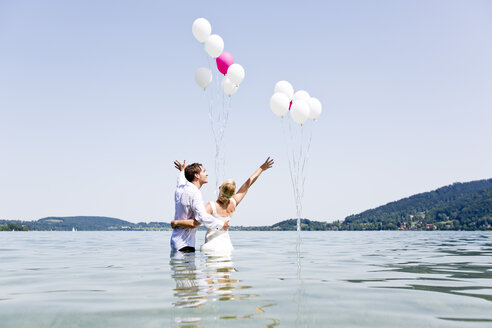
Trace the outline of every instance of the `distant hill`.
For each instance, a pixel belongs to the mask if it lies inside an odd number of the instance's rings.
[[[461,183],[456,183],[428,192],[422,193],[372,209],[363,212],[359,214],[349,216],[342,221],[336,221],[331,223],[301,219],[301,229],[305,231],[334,230],[492,230],[492,179]],[[277,223],[271,226],[253,227],[232,227],[233,230],[297,230],[297,219],[289,219]]]
[[[432,191],[419,194],[350,216],[341,221],[336,221],[331,223],[302,219],[301,228],[305,231],[338,230],[492,230],[492,179],[461,183],[456,183]],[[49,217],[34,221],[0,220],[0,230],[46,230],[65,231],[75,229],[80,231],[85,230],[170,230],[170,224],[165,222],[133,223],[115,218],[87,216],[78,216],[74,217]],[[246,227],[240,226],[231,226],[231,230],[260,231],[291,231],[297,229],[297,219],[289,219],[267,226]],[[200,231],[205,229],[201,226]]]
[[[270,226],[231,226],[230,230],[253,231],[293,231],[297,230],[297,219],[289,219],[274,224]],[[332,230],[332,226],[330,223],[310,220],[308,219],[301,219],[301,229],[304,231],[319,231]]]
[[[354,215],[349,216],[342,222],[334,223],[340,230],[394,230],[398,229],[405,230],[412,229],[435,230],[490,230],[492,225],[492,179],[461,183],[456,183],[432,191],[419,194],[406,198]]]
[[[119,230],[123,227],[131,226],[131,223],[120,219],[105,217],[79,216],[72,217],[51,217],[43,218],[37,221],[32,226],[38,228],[35,230],[72,230],[73,228],[79,230],[90,230],[94,231],[101,230]]]
[[[153,222],[147,223],[143,222],[135,224],[124,220],[109,217],[89,216],[76,216],[72,217],[48,217],[40,219],[36,221],[24,221],[0,220],[0,224],[5,226],[15,224],[21,227],[23,226],[29,230],[34,231],[70,231],[73,229],[80,231],[134,230],[170,230],[171,228],[169,223],[161,222]],[[18,231],[22,229],[14,229]],[[6,230],[13,230],[11,229],[3,229]]]

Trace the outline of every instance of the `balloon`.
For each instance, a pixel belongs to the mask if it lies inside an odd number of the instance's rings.
[[[221,54],[224,48],[224,42],[222,38],[218,35],[214,34],[208,37],[205,43],[205,49],[206,51],[211,57],[216,58]]]
[[[238,86],[233,83],[227,76],[225,76],[222,81],[222,86],[224,93],[228,95],[229,97],[236,93],[238,89]]]
[[[196,70],[195,75],[195,81],[199,86],[205,90],[211,82],[212,80],[212,74],[209,68],[200,68]]]
[[[310,111],[310,108],[308,102],[304,100],[294,100],[290,111],[291,116],[293,120],[297,123],[301,125],[303,125],[307,119]]]
[[[207,19],[203,18],[197,18],[193,23],[192,28],[192,32],[194,36],[200,43],[204,43],[210,35],[212,30],[211,25]]]
[[[287,81],[285,81],[284,80],[276,83],[274,90],[274,93],[281,92],[285,94],[290,98],[291,100],[294,94],[294,90],[291,84]]]
[[[316,120],[320,115],[322,111],[322,106],[320,102],[317,98],[311,97],[309,101],[310,109],[309,116],[312,120]]]
[[[309,102],[310,97],[311,98],[308,92],[304,90],[299,90],[294,93],[293,98],[294,102],[296,100],[306,100],[304,101]]]
[[[239,64],[232,64],[229,68],[227,72],[227,76],[231,81],[237,85],[238,85],[244,80],[245,74],[244,68]]]
[[[229,53],[224,51],[216,58],[216,62],[218,70],[223,74],[225,75],[227,72],[229,67],[234,63],[233,56]]]
[[[283,117],[288,110],[290,101],[288,97],[284,93],[278,92],[274,94],[273,94],[270,100],[270,106],[274,114],[280,117]]]

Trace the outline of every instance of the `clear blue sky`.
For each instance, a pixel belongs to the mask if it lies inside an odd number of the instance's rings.
[[[212,24],[213,32],[223,36],[225,47],[246,70],[246,78],[232,100],[232,110],[226,135],[227,159],[226,175],[242,183],[269,154],[275,158],[277,164],[257,181],[233,218],[237,225],[271,224],[296,215],[280,121],[270,112],[269,101],[275,82],[286,78],[297,89],[305,89],[322,101],[324,111],[314,131],[305,189],[304,214],[310,219],[330,221],[405,197],[453,183],[492,177],[492,1],[246,1],[46,1],[0,0],[0,218],[30,220],[48,216],[103,215],[135,221],[168,221],[174,214],[173,196],[176,172],[172,165],[173,159],[202,162],[213,175],[214,145],[207,114],[207,102],[193,80],[194,70],[206,65],[206,53],[190,32],[193,19],[205,16]],[[204,200],[211,200],[215,192],[212,183],[203,187]]]

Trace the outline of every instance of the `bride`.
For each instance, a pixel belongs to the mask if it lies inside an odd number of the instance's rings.
[[[219,187],[219,194],[216,201],[210,202],[206,205],[206,209],[207,213],[212,215],[216,218],[224,221],[229,220],[239,204],[245,196],[251,186],[263,172],[267,170],[273,166],[274,161],[268,157],[266,161],[253,173],[239,189],[236,194],[236,184],[234,180],[228,179]],[[228,231],[207,229],[205,238],[205,242],[201,247],[201,252],[214,253],[227,253],[232,252],[233,248]],[[200,224],[197,220],[179,220],[179,226],[185,228],[197,228]]]

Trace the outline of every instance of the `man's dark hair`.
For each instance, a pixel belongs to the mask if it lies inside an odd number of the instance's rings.
[[[185,178],[190,182],[194,182],[193,181],[195,178],[195,174],[199,174],[201,172],[202,168],[202,164],[198,163],[194,163],[187,166],[186,166],[184,174],[185,174]]]

